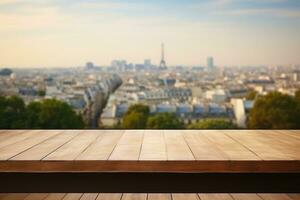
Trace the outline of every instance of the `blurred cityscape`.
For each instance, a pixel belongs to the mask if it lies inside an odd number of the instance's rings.
[[[173,113],[183,123],[187,125],[197,122],[202,119],[219,118],[233,122],[240,128],[247,128],[247,116],[253,107],[255,99],[246,98],[250,91],[263,96],[274,91],[293,96],[300,87],[300,66],[295,65],[283,66],[218,66],[216,57],[208,57],[206,66],[168,66],[164,56],[164,50],[162,45],[162,56],[159,64],[153,64],[152,60],[146,58],[143,63],[135,64],[125,60],[113,60],[110,66],[98,66],[92,62],[87,62],[85,66],[64,68],[36,68],[30,69],[18,68],[12,69],[8,67],[0,69],[0,95],[5,96],[19,95],[27,105],[31,102],[54,98],[68,103],[78,113],[82,115],[87,126],[91,128],[98,128],[113,127],[122,123],[123,116],[131,105],[140,104],[148,105],[151,114],[164,113]]]

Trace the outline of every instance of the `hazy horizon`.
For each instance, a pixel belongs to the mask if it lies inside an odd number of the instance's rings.
[[[188,0],[184,1],[176,0],[166,0],[162,2],[158,0],[147,1],[127,0],[126,2],[118,0],[0,0],[0,67],[38,67],[81,66],[88,61],[92,61],[97,65],[109,65],[113,59],[125,59],[129,62],[142,63],[144,59],[151,59],[153,64],[159,64],[161,42],[165,43],[165,54],[167,65],[206,65],[206,57],[211,56],[215,57],[215,64],[221,66],[228,65],[232,66],[253,65],[281,65],[300,64],[300,37],[300,0]]]

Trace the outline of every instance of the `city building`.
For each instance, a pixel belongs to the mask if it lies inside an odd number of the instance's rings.
[[[214,68],[214,58],[212,57],[208,57],[207,60],[207,67],[208,71],[212,71]]]
[[[254,101],[247,100],[241,99],[231,99],[231,104],[233,105],[233,109],[236,123],[240,128],[246,128],[247,126],[247,122],[249,111],[253,108],[254,104]]]
[[[91,70],[95,69],[95,67],[94,63],[90,62],[87,62],[85,68],[85,70]]]

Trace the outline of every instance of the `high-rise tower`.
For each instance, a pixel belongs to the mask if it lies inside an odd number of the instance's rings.
[[[162,50],[161,54],[162,52],[160,64],[159,67],[161,69],[167,69],[167,68],[164,55],[164,45],[162,42],[161,48],[161,52]]]
[[[207,70],[209,71],[213,71],[215,66],[214,65],[214,58],[212,57],[208,57],[207,60]]]

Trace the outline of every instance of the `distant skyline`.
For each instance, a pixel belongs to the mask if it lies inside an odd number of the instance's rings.
[[[163,0],[122,0],[0,0],[0,68],[5,66],[20,67],[78,66],[90,61],[98,65],[109,65],[112,59],[125,59],[134,63],[143,63],[143,59],[151,59],[153,64],[159,65],[161,53],[160,46],[163,41],[165,45],[165,59],[168,65],[206,65],[206,58],[210,56],[215,57],[215,65],[279,65],[300,64],[300,0]]]

